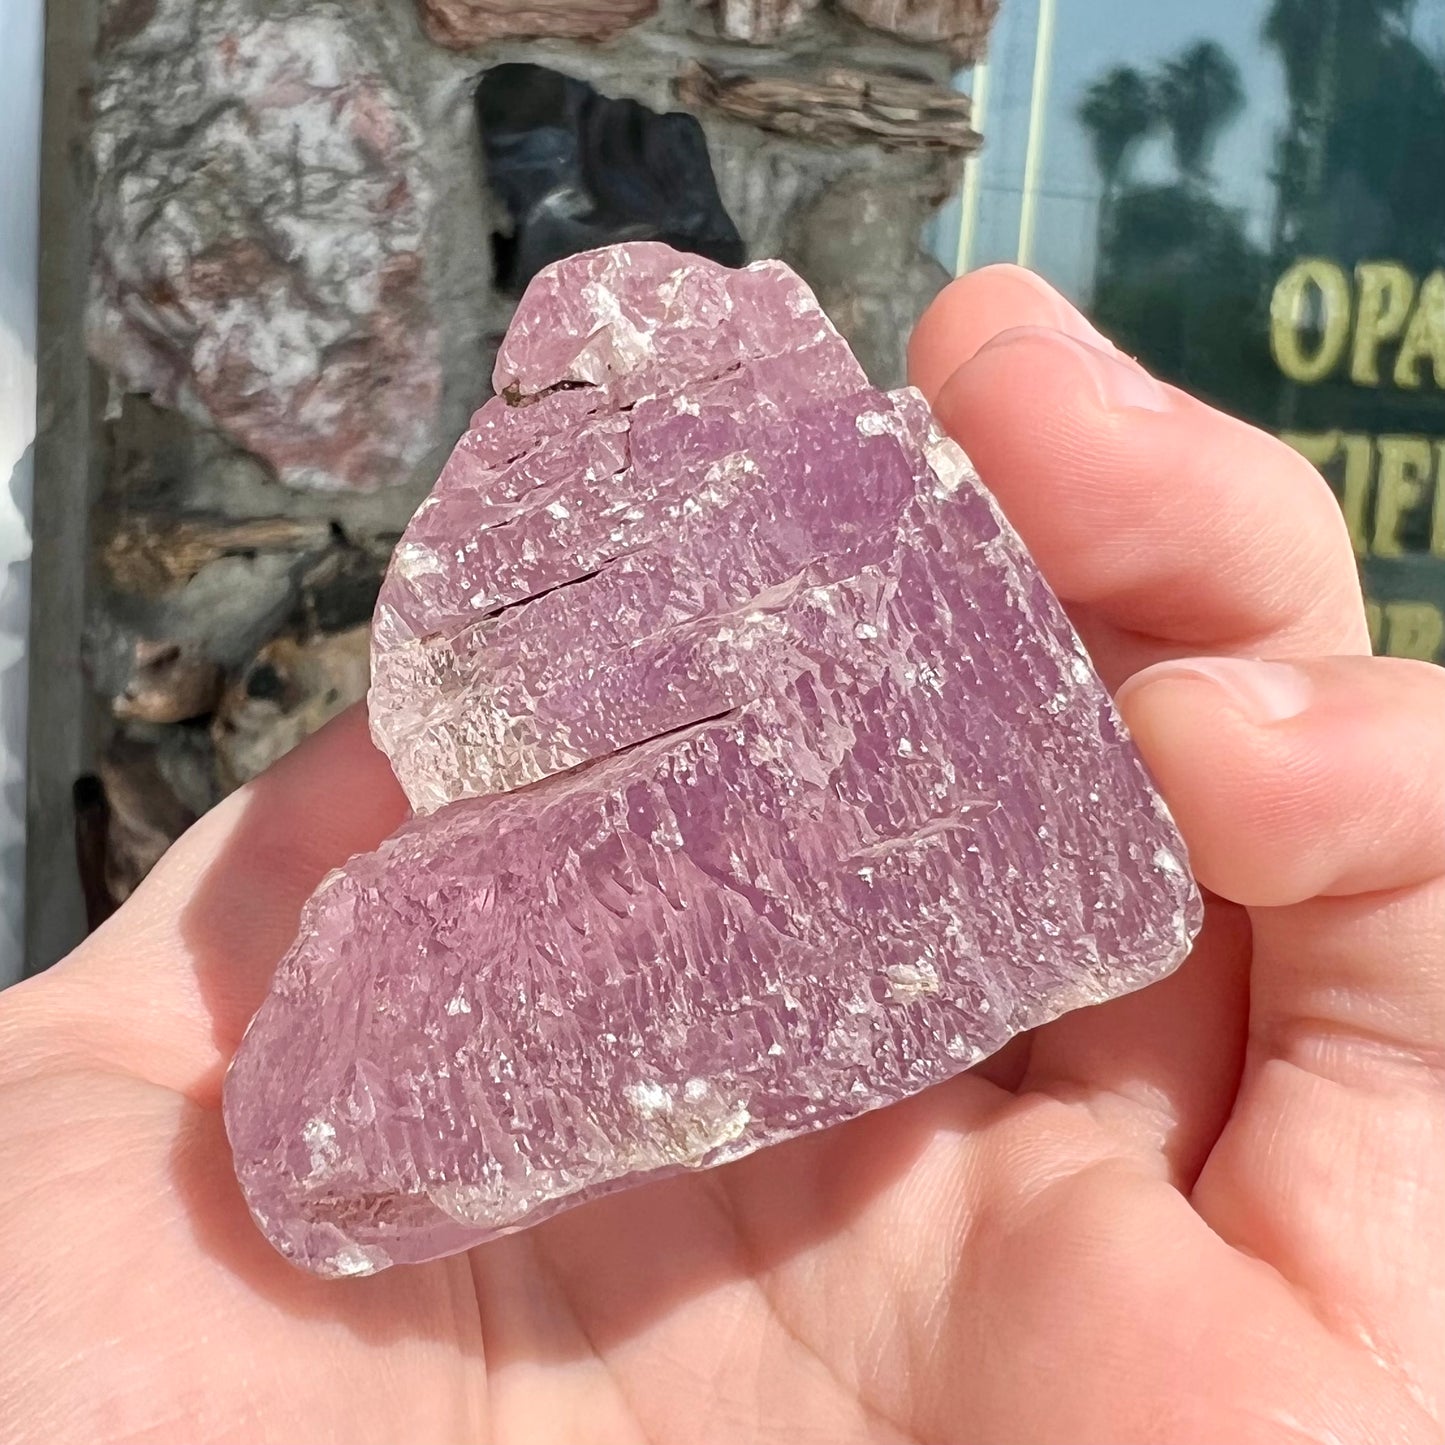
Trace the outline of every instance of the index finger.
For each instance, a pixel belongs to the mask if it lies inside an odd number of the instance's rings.
[[[951,284],[920,324],[911,355],[916,379],[931,393],[940,421],[961,443],[1066,605],[1105,681],[1115,688],[1149,664],[1186,655],[1280,656],[1368,652],[1368,637],[1351,547],[1340,510],[1317,472],[1282,443],[1157,381],[1095,333],[1082,316],[1037,278],[1013,268],[994,268]],[[1081,1089],[1091,1098],[1106,1098],[1137,1146],[1165,1154],[1173,1178],[1187,1183],[1213,1145],[1233,1097],[1242,1059],[1247,980],[1239,964],[1240,921],[1211,908],[1214,923],[1177,977],[1124,1003],[1069,1015],[1033,1035],[1024,1087]]]
[[[1354,562],[1342,514],[1318,472],[1283,443],[1156,380],[1104,340],[1077,311],[1035,277],[1006,266],[976,273],[951,284],[921,321],[909,361],[944,426],[960,442],[1071,612],[1105,679],[1115,685],[1152,662],[1199,651],[1253,655],[1368,652],[1368,637]]]

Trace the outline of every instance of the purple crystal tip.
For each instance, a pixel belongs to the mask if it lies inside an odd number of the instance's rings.
[[[802,282],[776,261],[733,272],[650,243],[574,256],[539,275],[526,294],[496,364],[496,387],[397,548],[374,625],[372,727],[418,812],[393,838],[322,883],[226,1078],[225,1115],[240,1181],[256,1222],[283,1255],[323,1275],[355,1274],[450,1254],[614,1189],[719,1163],[909,1096],[976,1063],[1023,1029],[1158,980],[1185,957],[1202,915],[1179,836],[1059,604],[955,444],[941,436],[917,393],[874,391]]]

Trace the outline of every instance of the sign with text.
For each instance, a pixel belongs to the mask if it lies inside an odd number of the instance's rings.
[[[1347,421],[1323,428],[1283,428],[1282,438],[1321,470],[1338,495],[1365,581],[1372,637],[1378,651],[1432,661],[1445,660],[1445,411],[1434,405],[1445,391],[1445,269],[1419,275],[1394,260],[1361,261],[1351,271],[1324,257],[1305,257],[1294,263],[1275,284],[1270,309],[1270,350],[1282,376],[1301,388],[1346,387],[1377,396],[1375,407],[1347,407],[1357,417],[1388,420],[1387,430]],[[1431,405],[1401,406],[1411,398]]]

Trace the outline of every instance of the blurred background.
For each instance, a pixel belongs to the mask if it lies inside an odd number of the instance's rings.
[[[29,595],[29,523],[36,424],[36,339],[39,159],[43,33],[42,0],[13,0],[0,23],[0,200],[0,986],[19,971],[24,952],[25,826],[25,769]]]
[[[42,53],[41,0],[4,0],[0,134],[0,469],[11,485],[0,497],[0,983],[52,962],[121,903],[188,822],[366,691],[366,625],[389,551],[478,403],[516,298],[537,269],[565,253],[652,236],[729,264],[779,255],[802,272],[879,385],[900,385],[908,328],[951,275],[1002,259],[1036,267],[1156,371],[1284,437],[1322,469],[1340,497],[1361,562],[1379,649],[1439,661],[1445,652],[1445,415],[1445,0],[736,0],[50,0]]]

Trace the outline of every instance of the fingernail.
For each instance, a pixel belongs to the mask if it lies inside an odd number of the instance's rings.
[[[1306,671],[1291,664],[1250,659],[1220,658],[1192,658],[1161,663],[1147,669],[1128,681],[1118,692],[1121,704],[1129,695],[1161,681],[1203,681],[1223,690],[1237,709],[1252,721],[1264,725],[1286,721],[1299,716],[1309,708],[1315,695],[1314,684]]]
[[[1069,335],[1063,335],[1060,340],[1074,351],[1089,369],[1099,400],[1109,411],[1138,410],[1166,412],[1171,405],[1168,391],[1144,369],[1113,350],[1105,351]]]
[[[1163,413],[1172,407],[1169,391],[1139,366],[1111,348],[1107,351],[1055,328],[1035,325],[1010,329],[992,338],[980,351],[980,357],[994,350],[1024,344],[1037,347],[1040,343],[1070,352],[1081,370],[1087,370],[1100,405],[1109,412],[1139,410]]]
[[[1051,324],[1063,334],[1105,352],[1118,354],[1112,342],[1093,326],[1086,316],[1041,277],[1025,269],[1014,272],[1021,284],[1026,285],[1035,297],[1044,304],[1050,315]]]

